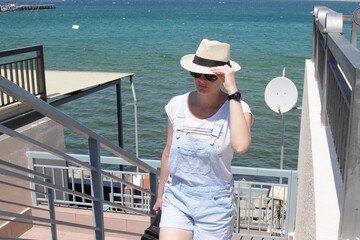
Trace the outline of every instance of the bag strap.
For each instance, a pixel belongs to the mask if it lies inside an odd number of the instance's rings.
[[[151,225],[152,226],[154,226],[159,227],[159,226],[161,219],[161,211],[162,210],[158,211]]]

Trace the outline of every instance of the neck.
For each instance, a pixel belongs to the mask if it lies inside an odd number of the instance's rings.
[[[206,94],[202,94],[198,92],[193,92],[194,96],[193,100],[195,101],[193,102],[196,106],[204,108],[218,108],[218,107],[223,105],[224,101],[226,98],[226,94],[220,90],[219,91],[212,93]]]
[[[219,110],[226,100],[227,96],[226,94],[221,91],[220,91],[213,94],[201,94],[197,92],[192,92],[189,97],[188,100],[188,104],[189,108],[193,115],[199,118],[203,119],[208,118],[214,114]]]

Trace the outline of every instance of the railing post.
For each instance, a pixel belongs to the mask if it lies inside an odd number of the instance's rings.
[[[36,51],[37,58],[36,63],[36,74],[37,74],[36,78],[38,81],[37,83],[38,93],[42,93],[40,95],[41,100],[47,101],[47,96],[45,78],[45,70],[44,61],[43,46],[39,46],[39,50]]]
[[[321,46],[320,41],[321,35],[319,27],[319,20],[318,15],[321,7],[314,7],[313,26],[313,52],[312,61],[314,62],[315,70],[315,79],[318,80],[319,80],[319,54],[321,49],[320,46]]]
[[[117,114],[118,132],[118,146],[122,148],[124,147],[123,142],[123,130],[122,113],[122,101],[121,86],[121,82],[120,82],[116,84],[116,88],[117,106]]]
[[[88,141],[89,145],[89,152],[90,162],[91,166],[97,170],[91,170],[91,176],[92,194],[94,198],[99,200],[93,200],[93,209],[92,207],[93,212],[94,224],[96,228],[95,231],[95,240],[105,240],[104,229],[104,220],[102,204],[103,198],[103,189],[101,172],[100,151],[99,145],[98,141],[90,137]]]
[[[343,14],[334,12],[327,11],[321,20],[322,24],[324,24],[323,29],[325,35],[324,40],[324,50],[325,54],[324,59],[324,67],[322,79],[323,83],[322,82],[323,97],[322,95],[321,124],[324,126],[329,126],[328,114],[327,107],[328,97],[329,91],[328,86],[330,67],[329,61],[331,61],[331,52],[328,47],[328,43],[329,33],[337,33],[342,34],[343,30]]]
[[[321,101],[321,122],[322,126],[326,126],[325,127],[329,125],[327,113],[327,107],[328,87],[328,83],[329,59],[329,50],[327,44],[328,35],[326,35],[324,39],[324,54],[323,71],[323,75],[319,77],[322,77],[322,85],[323,95]]]
[[[323,7],[315,7],[314,14],[315,12],[315,16],[314,20],[316,36],[315,37],[315,41],[316,41],[314,46],[315,50],[315,78],[319,83],[321,87],[323,82],[324,62],[324,49],[325,41],[324,37],[322,33],[323,29],[322,22],[324,22],[323,18],[325,18],[324,13],[327,9]]]
[[[130,84],[132,92],[134,103],[134,116],[135,140],[135,147],[136,157],[139,158],[139,154],[138,137],[138,126],[137,109],[137,99],[134,84],[133,80],[133,76],[130,76]]]
[[[48,200],[49,216],[50,220],[54,221],[55,219],[55,213],[54,196],[54,190],[50,188],[47,187],[46,190],[48,196]],[[51,230],[52,240],[57,240],[57,232],[56,225],[55,223],[51,223]],[[50,179],[48,179],[44,180],[48,183],[51,183]]]
[[[35,171],[34,164],[35,159],[33,157],[29,156],[28,157],[28,168],[31,170]],[[31,197],[33,206],[37,206],[38,205],[37,198],[37,194],[34,190],[31,194]],[[34,183],[32,182],[30,182],[30,189],[35,190],[36,188]]]
[[[319,37],[318,34],[318,12],[320,7],[319,6],[315,6],[313,12],[313,27],[312,44],[313,48],[312,49],[312,59],[311,59],[313,63],[315,62],[317,58],[318,42]],[[316,72],[315,73],[316,75]]]
[[[287,234],[294,231],[295,225],[296,207],[297,193],[298,179],[298,175],[296,171],[291,171],[291,175],[288,179],[288,194],[287,203],[289,203],[289,208],[286,210],[288,211],[286,215],[287,215],[286,221],[287,231],[289,231],[285,234]]]
[[[357,47],[357,43],[358,27],[360,23],[360,8],[358,8],[354,11],[352,21],[352,27],[351,42],[354,47]]]

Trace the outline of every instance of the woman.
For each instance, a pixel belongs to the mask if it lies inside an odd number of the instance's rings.
[[[245,102],[241,101],[241,95],[238,90],[235,79],[235,72],[241,69],[240,65],[230,59],[230,48],[229,44],[203,39],[200,44],[195,54],[189,54],[182,57],[181,62],[182,67],[190,72],[194,79],[196,91],[173,97],[165,107],[168,118],[168,133],[167,142],[162,155],[161,172],[157,200],[154,206],[155,211],[162,210],[160,229],[160,240],[189,240],[194,239],[211,240],[231,239],[234,220],[233,187],[233,179],[230,168],[234,152],[243,153],[249,148],[251,141],[251,126],[253,117],[249,107]]]

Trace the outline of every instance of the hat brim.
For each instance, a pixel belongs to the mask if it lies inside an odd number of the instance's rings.
[[[195,64],[193,61],[195,54],[188,54],[184,56],[183,56],[180,61],[181,66],[185,69],[192,72],[207,74],[213,74],[213,73],[210,69],[210,67],[207,67]],[[230,64],[234,71],[239,71],[241,68],[241,66],[237,63],[231,60],[230,59]]]

